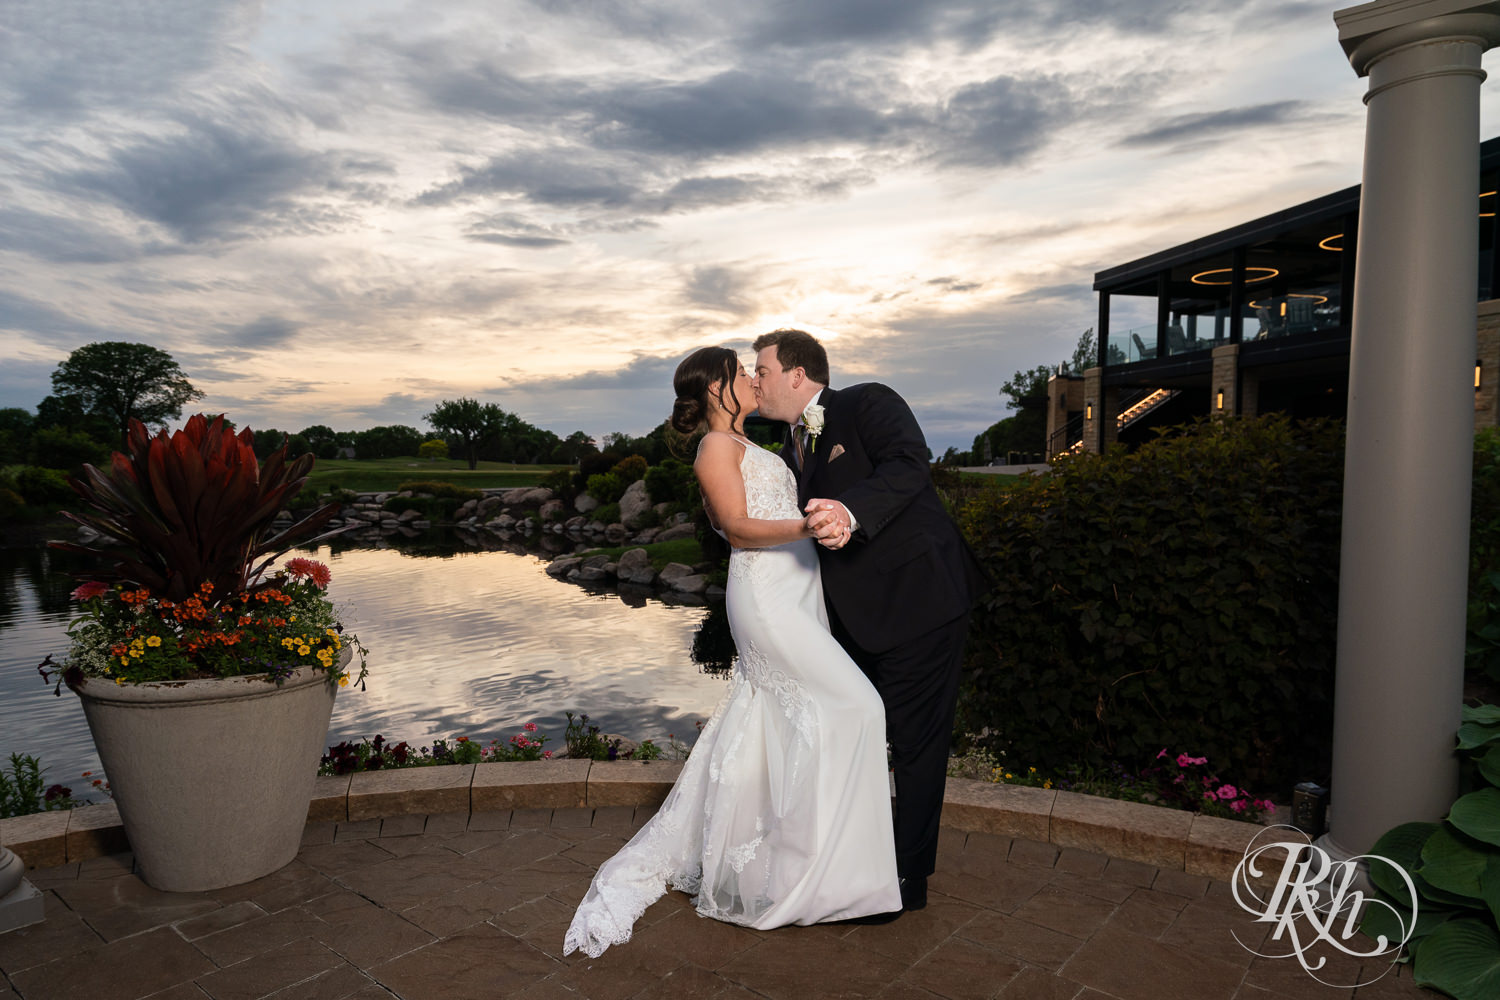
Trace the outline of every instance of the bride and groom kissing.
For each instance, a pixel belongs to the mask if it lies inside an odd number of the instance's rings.
[[[800,330],[778,330],[757,338],[754,375],[747,373],[731,348],[702,348],[681,362],[675,374],[672,425],[686,434],[707,427],[693,464],[711,523],[731,546],[725,604],[739,659],[728,687],[661,808],[596,874],[566,933],[564,953],[579,949],[594,957],[629,939],[637,918],[670,887],[691,894],[699,914],[759,929],[839,921],[880,924],[927,905],[926,880],[935,868],[939,823],[969,607],[984,588],[983,572],[941,504],[931,481],[927,446],[910,408],[891,388],[875,383],[832,389],[826,352],[815,338]],[[742,422],[752,411],[789,425],[779,456],[747,440]],[[896,789],[894,811],[889,795],[887,745]]]

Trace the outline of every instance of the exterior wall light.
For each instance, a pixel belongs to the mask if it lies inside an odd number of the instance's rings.
[[[1216,391],[1216,402],[1215,406],[1216,410],[1221,411],[1224,409],[1224,398],[1225,394],[1222,388]]]
[[[1190,277],[1190,281],[1195,284],[1210,286],[1229,286],[1232,282],[1229,276],[1233,273],[1233,268],[1219,268],[1202,271]],[[1279,269],[1273,267],[1251,266],[1245,268],[1246,276],[1244,284],[1248,285],[1269,280],[1281,274]],[[1226,276],[1221,279],[1216,276]]]
[[[1093,420],[1093,404],[1092,400],[1086,401],[1085,412],[1085,419],[1089,420]]]
[[[1474,387],[1477,392],[1481,387],[1482,362],[1476,359],[1474,370]]]

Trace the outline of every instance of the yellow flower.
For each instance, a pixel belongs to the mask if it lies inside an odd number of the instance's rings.
[[[305,645],[300,645],[297,649],[298,655],[303,656],[308,655],[311,651],[309,646]]]
[[[1028,772],[1033,774],[1036,772],[1036,768],[1033,766],[1028,768]]]
[[[120,658],[120,662],[122,666],[128,666],[130,661],[128,657],[122,655]]]
[[[285,648],[290,649],[295,645],[295,641],[290,638],[285,638],[281,641],[281,645]]]
[[[1049,789],[1052,787],[1052,783],[1051,779],[1046,779],[1043,783],[1042,787],[1045,789]]]
[[[347,687],[349,683],[348,675],[341,675],[338,682],[340,687]]]
[[[153,635],[146,640],[146,645],[153,647],[159,647],[162,643],[160,636]]]

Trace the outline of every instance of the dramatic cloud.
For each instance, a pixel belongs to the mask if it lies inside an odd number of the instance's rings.
[[[967,443],[1005,412],[997,388],[1016,370],[1063,361],[1096,314],[1093,273],[1358,181],[1365,85],[1349,70],[1325,5],[1284,0],[1068,0],[860,0],[602,3],[591,0],[271,0],[249,3],[10,0],[0,25],[0,404],[33,408],[50,390],[47,375],[72,350],[95,339],[142,341],[172,352],[205,395],[200,407],[255,427],[416,425],[437,399],[474,395],[560,433],[646,432],[666,416],[676,362],[706,343],[743,350],[764,329],[797,324],[827,338],[838,381],[886,380],[910,399],[935,451]],[[1485,135],[1500,124],[1487,92],[1480,107]]]

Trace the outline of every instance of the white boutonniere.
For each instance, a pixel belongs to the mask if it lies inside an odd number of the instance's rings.
[[[816,403],[811,403],[804,409],[803,420],[805,432],[809,439],[809,452],[815,452],[818,435],[822,433],[824,426],[824,408]]]

